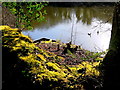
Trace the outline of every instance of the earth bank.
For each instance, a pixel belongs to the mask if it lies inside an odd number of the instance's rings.
[[[2,42],[3,60],[2,65],[3,63],[3,89],[5,90],[9,88],[10,89],[17,89],[21,88],[28,89],[26,88],[39,89],[57,90],[69,89],[73,89],[77,90],[79,89],[92,90],[99,89],[101,86],[101,78],[99,70],[96,68],[98,67],[100,63],[102,58],[99,57],[99,53],[92,53],[88,51],[82,49],[78,47],[76,51],[73,49],[77,46],[73,45],[70,45],[70,49],[67,49],[67,52],[63,53],[62,53],[67,47],[67,45],[63,43],[57,42],[52,42],[51,40],[47,41],[43,41],[40,43],[35,43],[32,39],[27,36],[23,35],[21,31],[16,28],[11,28],[8,26],[3,25],[5,26],[0,26],[0,30],[2,30]],[[58,48],[58,44],[59,46],[59,51]],[[71,49],[72,50],[74,51],[72,53]]]

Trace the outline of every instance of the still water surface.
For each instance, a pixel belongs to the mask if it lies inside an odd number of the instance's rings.
[[[45,16],[47,21],[45,22],[46,21],[39,23],[35,22],[33,25],[34,29],[32,30],[27,30],[22,32],[26,35],[28,35],[34,40],[36,40],[44,37],[45,38],[53,39],[56,40],[60,40],[65,43],[70,42],[72,39],[72,44],[81,45],[84,49],[95,52],[100,51],[104,51],[108,48],[111,35],[112,21],[113,11],[113,7],[109,6],[103,6],[85,7],[86,6],[78,7],[54,7],[50,6],[45,8],[47,12],[47,15]]]

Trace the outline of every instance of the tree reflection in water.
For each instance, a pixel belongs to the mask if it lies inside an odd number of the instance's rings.
[[[36,22],[36,20],[34,24],[33,22],[33,26],[35,27],[44,28],[48,28],[63,22],[71,22],[72,16],[72,14],[75,14],[76,19],[77,17],[77,21],[76,23],[78,23],[80,21],[82,21],[82,23],[90,25],[92,21],[93,18],[99,19],[105,22],[108,20],[109,24],[110,22],[111,24],[112,20],[111,18],[109,21],[109,18],[112,17],[113,13],[113,7],[111,6],[98,6],[88,7],[84,6],[80,7],[51,7],[53,6],[49,7],[51,6],[45,8],[47,12],[47,13],[46,17],[45,15],[47,22],[46,21],[39,23]]]
[[[72,39],[75,44],[79,45],[83,44],[83,48],[93,51],[95,51],[97,47],[97,49],[104,50],[108,48],[110,37],[111,32],[107,32],[109,28],[111,31],[111,27],[113,12],[113,6],[94,6],[88,7],[84,6],[78,7],[55,7],[49,6],[45,8],[47,12],[47,15],[45,16],[47,21],[41,22],[42,23],[35,22],[37,21],[32,22],[33,26],[35,29],[32,31],[25,31],[22,33],[29,34],[34,39],[38,39],[44,37],[45,37],[53,39],[60,39],[62,42],[66,42],[71,40],[71,36],[72,26],[73,28],[73,35]],[[89,37],[88,33],[91,33]]]

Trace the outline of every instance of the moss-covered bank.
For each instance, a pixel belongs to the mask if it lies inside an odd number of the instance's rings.
[[[40,48],[36,46],[33,42],[29,37],[22,34],[21,31],[15,28],[11,28],[8,26],[0,26],[0,30],[2,30],[2,41],[3,63],[2,61],[3,67],[3,90],[10,89],[24,88],[25,89],[37,89],[56,90],[61,89],[59,90],[70,89],[79,90],[84,88],[87,90],[92,90],[100,88],[100,83],[98,78],[99,76],[99,72],[95,67],[99,65],[100,62],[91,63],[87,61],[73,67],[71,67],[67,65],[60,65],[53,61],[60,60],[60,61],[64,60],[64,57],[58,56],[55,54]],[[52,62],[49,61],[52,60]]]

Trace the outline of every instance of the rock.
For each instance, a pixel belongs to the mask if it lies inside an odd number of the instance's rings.
[[[52,39],[42,38],[34,41],[32,42],[34,43],[41,43],[41,41],[50,41]],[[52,42],[56,42],[56,40],[52,40]]]

